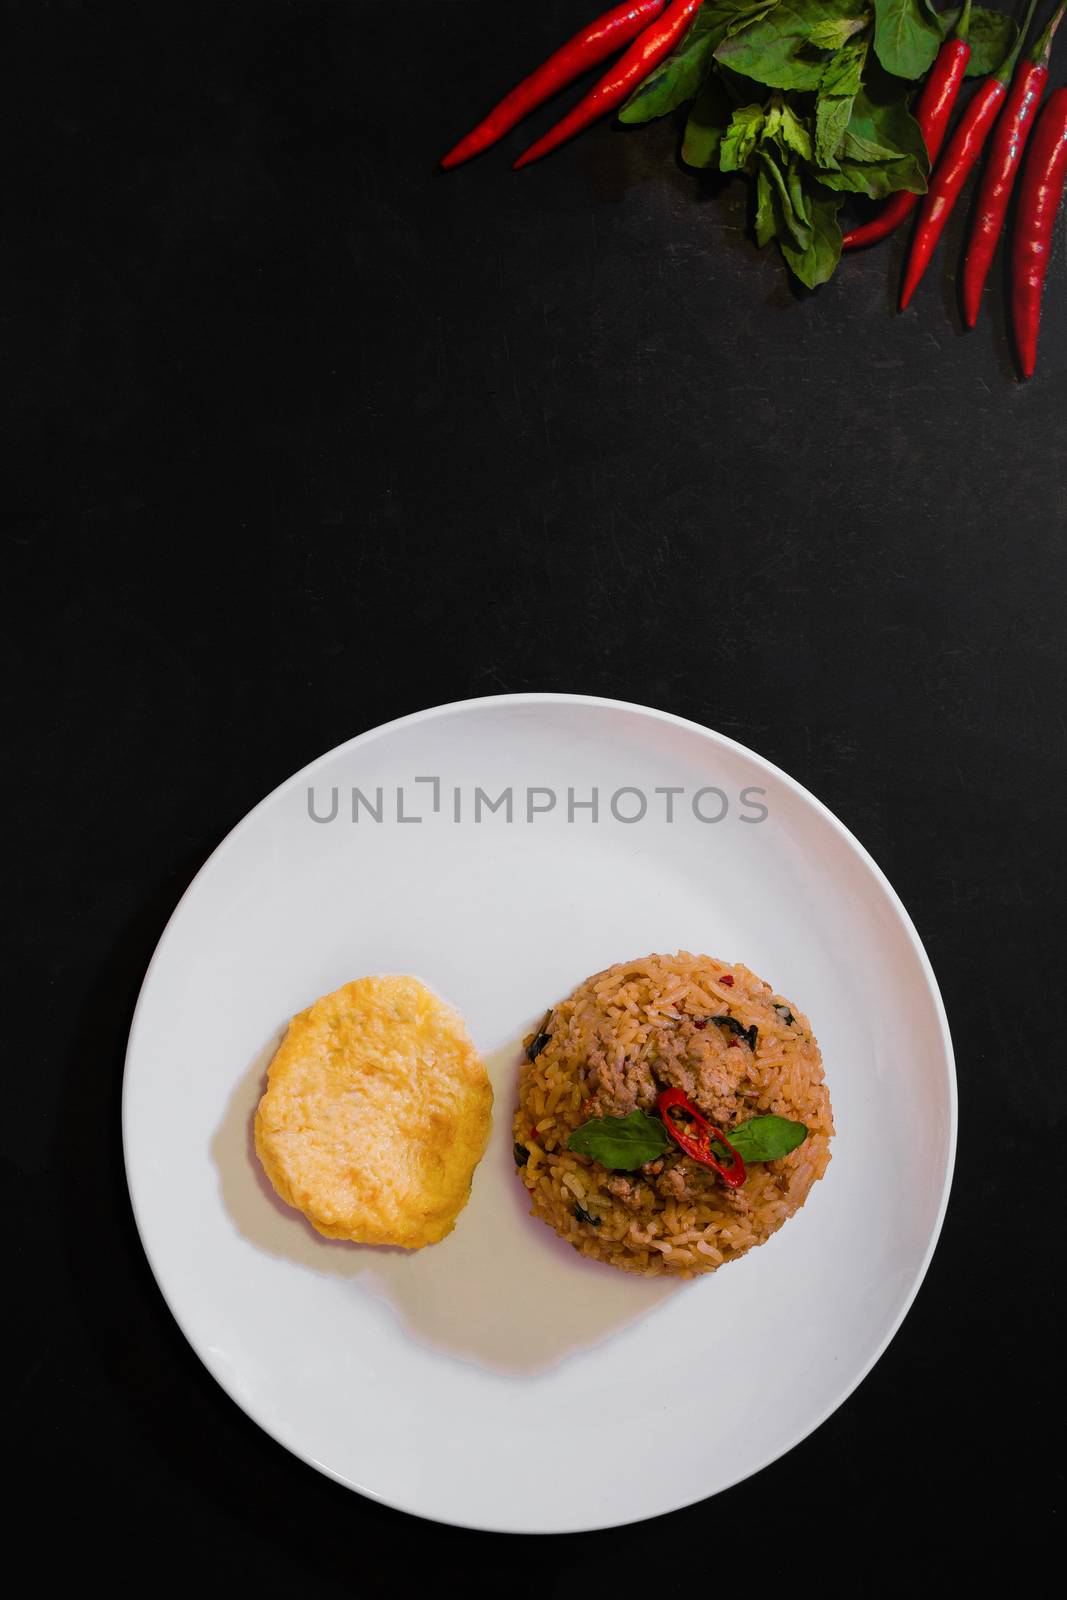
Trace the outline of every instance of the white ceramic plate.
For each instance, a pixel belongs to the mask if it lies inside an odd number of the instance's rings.
[[[949,1032],[932,970],[903,906],[863,849],[824,807],[780,771],[730,740],[664,713],[600,699],[545,694],[496,697],[437,708],[366,733],[311,764],[258,805],[215,851],[175,910],[145,978],[130,1037],[124,1091],[125,1156],[134,1211],[151,1267],[186,1337],[225,1390],[269,1433],[309,1463],[360,1492],[431,1519],[521,1533],[584,1530],[644,1519],[714,1494],[784,1454],[838,1407],[884,1350],[916,1293],[940,1230],[955,1152],[955,1086]],[[785,1229],[740,1261],[690,1284],[638,1279],[580,1258],[528,1212],[513,1170],[510,1126],[523,1033],[587,974],[633,956],[682,948],[745,963],[806,1010],[821,1042],[838,1131],[829,1172]],[[249,1129],[267,1065],[290,1015],[356,975],[415,973],[458,1007],[491,1068],[496,1098],[492,1138],[455,1231],[442,1244],[411,1254],[326,1241],[277,1199],[256,1164]],[[494,800],[511,790],[511,821],[504,803],[475,820],[476,789]],[[694,1392],[708,1402],[705,1422],[692,1414]]]

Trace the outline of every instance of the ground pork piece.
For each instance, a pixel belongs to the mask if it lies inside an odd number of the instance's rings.
[[[656,1030],[647,1058],[638,1061],[611,1051],[598,1041],[589,1048],[586,1063],[586,1086],[592,1096],[592,1115],[600,1117],[625,1117],[635,1110],[654,1112],[658,1095],[666,1088],[679,1088],[715,1126],[730,1127],[737,1119],[739,1108],[738,1089],[752,1061],[749,1047],[711,1025],[698,1030],[687,1017],[677,1025]]]
[[[678,1165],[667,1168],[661,1175],[655,1186],[659,1194],[665,1198],[677,1200],[690,1199],[694,1197],[686,1192],[685,1176]]]
[[[611,1194],[625,1203],[631,1202],[636,1196],[639,1189],[639,1184],[637,1180],[623,1175],[615,1175],[604,1180],[603,1185]]]
[[[657,1056],[654,1063],[654,1072],[662,1087],[679,1087],[710,1120],[731,1117],[739,1081],[745,1075],[752,1058],[750,1048],[735,1036],[707,1023],[699,1027],[687,1017],[678,1029],[664,1032],[656,1041]]]
[[[694,1032],[687,1041],[687,1063],[691,1069],[695,1083],[691,1096],[695,1105],[713,1124],[726,1130],[737,1119],[740,1084],[748,1081],[747,1074],[753,1057],[748,1044],[712,1025],[703,1030]]]
[[[715,1186],[715,1173],[686,1158],[681,1158],[668,1166],[655,1182],[656,1191],[664,1198],[679,1201],[695,1202],[704,1199]]]
[[[636,1176],[616,1174],[603,1180],[603,1187],[625,1206],[632,1211],[649,1211],[654,1209],[656,1198],[652,1185]]]
[[[725,1184],[721,1186],[723,1203],[731,1210],[740,1216],[746,1216],[752,1212],[752,1203],[742,1188],[732,1188]]]
[[[637,1109],[650,1110],[654,1107],[658,1088],[650,1066],[644,1062],[635,1062],[627,1057],[620,1059],[610,1057],[600,1046],[593,1046],[588,1056],[590,1086],[594,1088],[595,1115],[621,1117]]]
[[[738,1108],[736,1096],[732,1093],[720,1097],[710,1093],[694,1096],[697,1107],[711,1124],[723,1132],[729,1139],[729,1129],[735,1122]]]
[[[662,1198],[676,1201],[694,1203],[703,1201],[714,1195],[715,1203],[724,1205],[739,1216],[747,1215],[751,1210],[751,1202],[741,1189],[736,1189],[720,1181],[715,1173],[697,1163],[684,1159],[664,1170],[654,1186]]]
[[[714,1072],[702,1072],[698,1075],[690,1067],[674,1072],[670,1086],[682,1089],[691,1103],[702,1116],[715,1127],[725,1131],[738,1120],[738,1111],[744,1109],[743,1103],[739,1102],[735,1086]]]
[[[656,1093],[667,1087],[678,1087],[691,1098],[696,1088],[696,1076],[688,1057],[688,1039],[681,1029],[664,1030],[658,1033],[655,1040],[651,1070],[656,1083]]]

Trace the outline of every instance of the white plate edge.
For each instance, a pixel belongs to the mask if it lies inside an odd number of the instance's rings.
[[[653,707],[609,697],[553,691],[526,691],[465,698],[403,715],[364,731],[315,757],[265,795],[216,843],[175,904],[146,967],[132,1016],[124,1060],[121,1105],[123,1160],[130,1203],[141,1246],[162,1298],[188,1345],[215,1381],[253,1424],[300,1460],[346,1488],[386,1506],[427,1521],[483,1532],[536,1536],[604,1531],[670,1514],[718,1496],[783,1458],[821,1427],[856,1391],[888,1348],[910,1310],[926,1276],[941,1235],[954,1176],[958,1138],[958,1090],[954,1050],[944,1004],[932,965],[907,909],[877,862],[849,829],[813,794],[772,762],[732,738],[695,721]],[[947,1156],[940,1200],[930,1240],[897,1315],[866,1365],[831,1404],[788,1442],[713,1492],[640,1517],[541,1530],[495,1526],[438,1517],[354,1483],[294,1445],[279,1431],[273,1433],[247,1411],[234,1388],[208,1364],[187,1331],[168,1294],[147,1243],[129,1176],[127,1109],[128,1071],[145,991],[178,913],[217,853],[263,809],[324,762],[396,730],[479,707],[556,704],[588,706],[634,712],[699,735],[712,743],[740,753],[813,807],[855,853],[887,895],[917,957],[935,1007],[948,1069],[949,1115]]]

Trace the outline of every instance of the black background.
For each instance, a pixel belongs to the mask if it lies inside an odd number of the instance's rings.
[[[20,1333],[13,1446],[49,1574],[71,1580],[92,1570],[252,1583],[263,1594],[409,1591],[464,1574],[469,1587],[564,1596],[585,1580],[619,1591],[673,1570],[680,1544],[751,1588],[797,1576],[825,1517],[881,1571],[907,1567],[916,1528],[938,1531],[923,1569],[1010,1548],[1017,1574],[1058,1513],[1062,1467],[1032,1468],[1048,1412],[1042,1374],[1061,1310],[1056,1124],[1064,1112],[1061,1011],[1065,643],[1063,623],[1067,324],[1062,218],[1035,381],[1013,378],[999,267],[978,330],[962,336],[952,288],[962,218],[907,315],[892,314],[903,240],[849,261],[819,294],[794,294],[773,251],[755,252],[740,187],[705,187],[676,164],[676,127],[600,128],[521,177],[508,171],[523,137],[446,179],[433,161],[501,91],[585,19],[591,0],[543,0],[531,15],[495,0],[339,0],[335,2],[154,5],[8,5],[3,318],[13,477],[7,500],[6,708],[12,766],[5,902],[12,934],[4,1157]],[[214,1387],[167,1314],[141,1254],[125,1196],[118,1113],[124,1034],[149,953],[188,878],[234,822],[273,785],[325,749],[384,719],[456,697],[534,688],[610,693],[685,714],[746,742],[807,784],[865,842],[909,906],[943,987],[960,1062],[961,1149],[952,1204],[931,1273],[899,1335],[855,1396],[795,1453],[715,1501],[630,1530],[539,1542],[438,1528],[359,1499],[287,1456]],[[564,1415],[550,1420],[576,1473],[596,1443]]]

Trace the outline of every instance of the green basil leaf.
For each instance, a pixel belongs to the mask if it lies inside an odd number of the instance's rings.
[[[798,1147],[807,1135],[808,1130],[803,1123],[789,1120],[779,1116],[771,1115],[754,1118],[729,1131],[726,1136],[746,1164],[780,1159]]]
[[[862,135],[855,128],[847,127],[842,142],[842,155],[854,161],[869,163],[874,162],[883,163],[895,161],[901,158],[903,152],[883,145]]]
[[[919,0],[874,0],[875,12],[874,49],[883,67],[892,74],[901,78],[915,80],[923,77],[933,62],[942,41],[941,29],[935,15]]]
[[[777,229],[773,200],[773,192],[770,181],[761,165],[757,173],[757,188],[755,230],[757,244],[761,249],[775,236]]]
[[[716,73],[709,73],[691,110],[684,133],[681,154],[682,161],[690,167],[701,169],[717,165],[721,139],[731,115],[729,101],[724,85]]]
[[[812,241],[812,226],[804,212],[796,209],[793,189],[770,153],[762,148],[759,153],[761,169],[765,171],[772,187],[779,240],[783,245],[787,239],[795,249],[802,253],[809,247]],[[725,1019],[733,1023],[734,1019]]]
[[[848,129],[855,137],[895,153],[896,158],[925,152],[925,144],[918,124],[905,107],[906,86],[897,86],[883,74],[875,73],[855,96]]]
[[[778,96],[774,96],[767,112],[762,139],[774,141],[784,155],[791,151],[810,161],[812,153],[811,137],[805,125],[787,103],[782,102]]]
[[[827,65],[827,53],[811,42],[810,34],[813,26],[845,19],[856,20],[856,0],[779,0],[778,4],[761,20],[724,39],[715,49],[715,58],[732,69],[771,87],[796,89],[808,91],[817,89]]]
[[[743,170],[756,145],[764,125],[765,115],[761,105],[750,105],[737,108],[733,113],[720,145],[720,169],[725,172]]]
[[[869,44],[867,40],[855,41],[836,51],[827,64],[821,77],[818,91],[821,96],[827,95],[854,97],[862,86],[863,70],[867,59]]]
[[[813,214],[809,196],[805,188],[801,167],[798,162],[791,162],[786,173],[786,185],[794,215],[801,222],[809,233],[813,227]],[[758,1034],[757,1026],[753,1024],[749,1031],[748,1041],[751,1049],[755,1051]]]
[[[1008,14],[983,8],[973,8],[968,31],[971,52],[966,71],[966,77],[986,76],[997,70],[1013,48],[1018,36],[1018,24]],[[939,14],[938,19],[944,37],[948,37],[955,28],[960,13],[957,7]]]
[[[837,220],[837,212],[841,202],[838,195],[829,193],[821,184],[809,184],[807,192],[811,223],[809,243],[803,248],[779,235],[779,243],[783,256],[793,273],[810,289],[830,279],[841,255],[842,235]],[[754,1156],[750,1159],[774,1159],[770,1157]]]
[[[818,21],[808,29],[808,38],[811,44],[828,51],[837,51],[854,35],[866,27],[870,19],[870,12],[866,12],[857,16]]]
[[[812,139],[807,127],[795,114],[789,104],[784,104],[782,110],[782,139],[787,146],[805,160],[810,160],[812,153]]]
[[[589,1156],[609,1169],[624,1171],[634,1171],[672,1148],[673,1142],[662,1121],[637,1109],[625,1117],[593,1119],[573,1130],[568,1140],[568,1149]]]
[[[1010,15],[982,8],[972,11],[968,35],[971,51],[966,71],[966,77],[985,76],[996,72],[1015,45],[1019,31],[1017,22]]]
[[[816,108],[814,159],[817,166],[826,167],[835,165],[835,155],[840,146],[852,112],[853,97],[835,97],[819,98]]]
[[[780,0],[705,0],[697,17],[703,18],[709,31],[716,35],[716,46],[724,39],[761,20],[778,4]]]
[[[878,198],[902,188],[919,193],[925,192],[929,165],[927,150],[919,126],[906,107],[907,86],[875,67],[867,74],[867,81],[854,100],[847,131],[855,140],[896,153],[892,158],[873,162],[858,162],[839,153],[837,159],[845,179],[836,182],[823,173],[819,176],[829,188],[853,190]]]
[[[896,162],[885,164],[852,162],[840,155],[832,168],[820,168],[817,172],[818,181],[835,192],[863,194],[872,199],[884,199],[901,188],[910,188],[908,179],[907,162]]]

